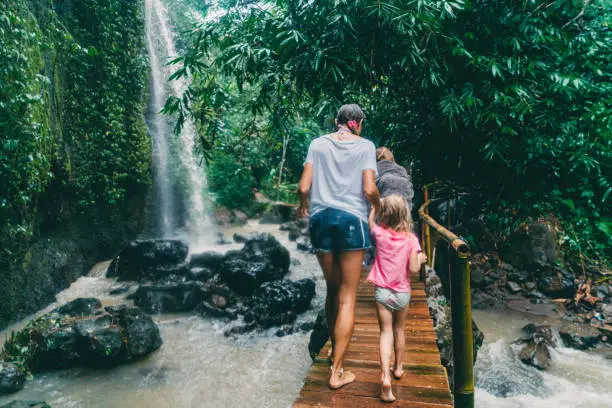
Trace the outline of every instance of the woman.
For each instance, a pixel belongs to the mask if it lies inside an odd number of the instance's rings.
[[[407,201],[409,209],[412,210],[412,201],[414,194],[414,189],[410,177],[405,168],[398,165],[395,161],[393,153],[387,147],[379,147],[377,150],[377,171],[378,173],[376,181],[377,187],[382,198],[395,194],[403,196]]]
[[[363,127],[364,113],[357,104],[342,105],[336,117],[337,132],[319,137],[312,142],[309,148],[302,176],[299,185],[300,205],[298,211],[298,217],[310,216],[310,231],[312,243],[327,283],[326,312],[332,349],[329,385],[333,390],[355,381],[355,374],[343,370],[343,362],[352,335],[355,317],[356,292],[360,278],[365,251],[370,247],[370,234],[367,221],[370,203],[378,212],[380,205],[380,197],[375,183],[376,171],[376,153],[373,143],[359,136]]]

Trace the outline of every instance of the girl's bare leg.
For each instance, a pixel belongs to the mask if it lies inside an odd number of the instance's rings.
[[[318,260],[326,281],[327,291],[325,305],[326,316],[328,325],[328,331],[333,351],[335,345],[334,336],[334,329],[338,312],[338,298],[341,278],[339,266],[337,261],[332,253],[326,253],[320,252],[316,254]]]
[[[391,369],[390,369],[393,350],[393,343],[394,339],[393,334],[393,313],[384,306],[378,303],[376,305],[380,330],[380,359],[382,375],[381,376],[381,393],[380,397],[382,401],[389,402],[395,401],[395,397],[392,392],[391,373]]]
[[[402,377],[403,373],[403,364],[405,345],[405,321],[409,306],[407,305],[402,309],[393,312],[393,332],[394,336],[395,358],[395,363],[393,369],[393,376],[398,379]]]
[[[333,362],[329,383],[330,388],[337,389],[355,380],[355,375],[350,372],[342,372],[344,359],[352,336],[354,326],[355,316],[356,293],[360,279],[365,250],[357,251],[342,252],[338,256],[341,275],[341,282],[339,291],[337,320],[334,329],[334,339]]]

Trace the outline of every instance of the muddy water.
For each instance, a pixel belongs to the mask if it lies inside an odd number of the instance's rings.
[[[479,408],[612,408],[612,361],[602,352],[583,352],[562,347],[552,350],[552,367],[547,371],[541,371],[523,364],[516,359],[512,350],[511,343],[520,337],[520,329],[534,319],[519,313],[507,312],[508,313],[474,311],[474,319],[485,334],[485,343],[479,353],[475,369],[476,381],[476,400]],[[558,323],[550,319],[538,318],[539,322],[545,324]],[[560,339],[556,341],[561,344]]]
[[[9,396],[0,397],[0,405],[15,399],[45,400],[54,408],[106,408],[145,407],[149,408],[176,407],[180,408],[219,407],[289,407],[297,396],[311,363],[307,350],[308,334],[300,333],[278,339],[273,328],[269,332],[227,339],[222,332],[228,327],[220,321],[187,315],[161,315],[153,318],[159,323],[164,345],[145,360],[108,370],[74,369],[38,375],[19,393]],[[278,225],[259,225],[254,222],[239,230],[243,232],[273,232],[291,252],[291,256],[301,264],[292,266],[288,279],[315,278],[317,294],[310,311],[299,317],[299,321],[313,321],[316,317],[316,310],[322,306],[325,285],[314,256],[293,250],[296,244],[287,240],[286,233],[278,232]],[[89,276],[81,278],[57,297],[61,303],[83,296],[99,297],[105,305],[124,302],[123,297],[107,295],[117,283],[103,277],[104,265],[98,265]],[[223,251],[240,247],[240,244],[208,248]],[[0,339],[4,340],[8,330],[0,334]],[[228,231],[225,235],[230,236],[235,231]],[[18,329],[23,323],[13,326]],[[57,306],[52,304],[47,310]]]
[[[253,407],[288,407],[297,396],[310,366],[310,359],[307,352],[308,335],[303,333],[277,338],[273,329],[268,332],[228,339],[223,334],[226,324],[216,320],[187,315],[161,315],[154,318],[159,323],[164,345],[145,360],[108,370],[74,369],[38,375],[20,393],[0,398],[0,405],[15,399],[47,400],[53,408],[107,408],[144,407],[148,408]],[[479,354],[475,370],[477,378],[476,400],[478,408],[612,408],[612,361],[597,353],[587,353],[561,348],[553,351],[553,363],[550,371],[542,372],[517,362],[511,349],[511,342],[519,337],[520,328],[530,321],[519,313],[474,312],[474,317],[486,335],[485,343]],[[316,279],[317,295],[310,310],[300,317],[300,321],[314,320],[316,311],[322,305],[325,286],[314,257],[294,250],[296,246],[274,225],[259,225],[254,222],[239,230],[243,232],[273,232],[291,252],[291,256],[302,264],[291,266],[290,279],[309,277]],[[83,296],[99,297],[105,304],[123,303],[122,296],[109,296],[108,292],[118,284],[103,277],[106,264],[98,264],[88,276],[80,278],[70,288],[58,295],[58,304]],[[207,249],[226,250],[241,247],[235,245]],[[8,330],[0,334],[0,342],[8,335]],[[227,231],[229,237],[235,231]]]

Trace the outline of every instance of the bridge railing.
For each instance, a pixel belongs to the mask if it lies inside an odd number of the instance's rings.
[[[434,220],[429,214],[430,201],[427,187],[424,188],[425,202],[419,209],[419,215],[422,223],[421,227],[422,241],[428,260],[429,266],[433,266],[432,229],[443,239],[448,243],[450,252],[449,263],[450,301],[452,324],[452,346],[454,367],[453,372],[453,385],[454,407],[459,408],[474,408],[473,344],[470,280],[470,249],[466,242]],[[448,216],[450,220],[450,201],[448,207],[449,212]],[[425,275],[423,270],[421,276],[422,281]]]

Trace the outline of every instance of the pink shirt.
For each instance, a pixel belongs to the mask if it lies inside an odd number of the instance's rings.
[[[414,233],[407,234],[386,229],[376,224],[370,231],[376,242],[376,256],[374,264],[368,276],[367,280],[379,287],[386,288],[399,292],[409,292],[411,289],[410,283],[409,260],[413,250],[422,250],[418,240]]]

